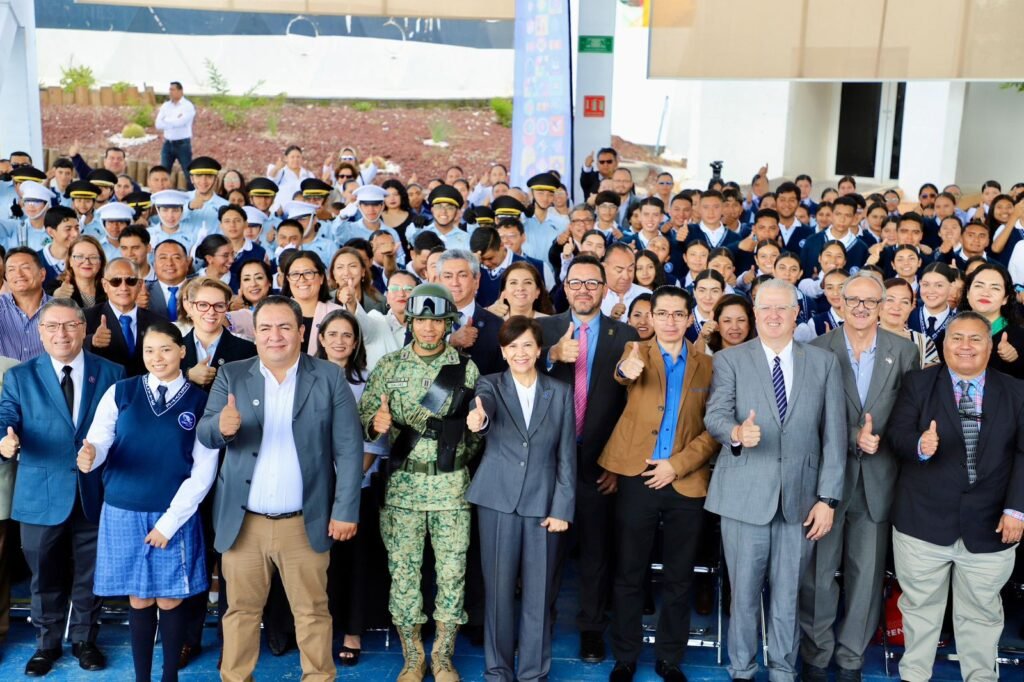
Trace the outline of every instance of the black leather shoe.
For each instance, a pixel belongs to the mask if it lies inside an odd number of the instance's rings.
[[[183,647],[179,656],[178,669],[180,670],[184,668],[201,654],[202,650],[202,646],[186,644]]]
[[[37,649],[27,663],[24,671],[27,676],[39,677],[44,676],[49,673],[53,666],[54,662],[61,657],[63,652],[61,648],[55,648],[53,649]]]
[[[296,648],[297,644],[294,635],[282,634],[274,636],[268,636],[268,647],[274,656],[281,656]]]
[[[655,666],[655,671],[661,678],[667,682],[688,682],[686,676],[681,670],[678,664],[671,664],[664,660],[658,659]]]
[[[602,632],[597,632],[586,631],[580,633],[580,652],[579,656],[582,661],[589,663],[601,663],[605,658],[605,646]]]
[[[862,682],[862,671],[859,669],[847,669],[837,666],[836,682]]]
[[[82,669],[89,671],[98,671],[106,668],[106,657],[93,642],[82,642],[72,644],[72,653],[79,660],[79,664]]]
[[[480,647],[484,646],[484,630],[482,626],[476,625],[468,625],[462,628],[463,632],[468,638],[470,642],[473,646]]]
[[[617,661],[609,676],[609,682],[632,682],[636,668],[636,662],[629,663]]]
[[[828,669],[820,667],[804,662],[802,667],[801,682],[828,682],[829,678],[828,673]]]

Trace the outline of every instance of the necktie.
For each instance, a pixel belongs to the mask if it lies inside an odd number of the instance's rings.
[[[784,423],[788,406],[784,377],[781,367],[781,359],[777,355],[774,360],[772,374],[772,379],[780,420]]]
[[[122,315],[119,319],[120,324],[123,335],[124,336],[129,355],[134,355],[136,346],[134,334],[132,330],[131,318],[127,315]]]
[[[62,369],[63,377],[60,384],[70,415],[74,416],[74,385],[71,375],[73,367],[65,365]]]
[[[178,314],[177,311],[177,294],[179,287],[175,286],[169,286],[168,288],[169,296],[167,301],[168,315],[168,319],[172,322],[177,321]]]
[[[927,320],[926,334],[930,337],[934,336],[937,318],[933,316],[929,316]]]
[[[587,341],[588,324],[582,324],[579,329],[578,339],[580,350],[575,362],[574,400],[577,439],[582,435],[587,403],[587,392],[588,388],[587,373],[588,339]]]
[[[164,385],[159,385],[157,388],[158,394],[156,399],[155,408],[158,413],[163,413],[166,409],[166,395],[168,387]]]
[[[961,396],[958,406],[966,449],[966,464],[969,483],[974,484],[977,478],[976,463],[977,446],[980,430],[979,416],[976,412],[974,400],[971,394],[971,385],[966,381],[962,380],[958,382],[961,392]]]

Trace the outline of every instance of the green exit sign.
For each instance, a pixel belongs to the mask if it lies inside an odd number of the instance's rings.
[[[578,51],[582,53],[605,53],[609,54],[613,52],[613,44],[614,46],[613,36],[594,36],[580,35],[579,41]]]

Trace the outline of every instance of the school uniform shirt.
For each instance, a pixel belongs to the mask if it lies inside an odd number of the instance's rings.
[[[291,201],[296,192],[301,191],[301,182],[305,179],[317,177],[310,171],[302,167],[297,174],[286,166],[272,175],[273,166],[269,165],[267,171],[267,177],[278,185],[279,190],[269,212],[274,213],[278,211],[284,203]]]
[[[192,467],[189,477],[181,483],[168,508],[154,526],[165,538],[170,539],[184,523],[193,516],[212,485],[218,466],[218,450],[204,447],[196,438],[192,451]],[[119,412],[115,396],[117,385],[108,388],[97,407],[87,438],[96,450],[96,458],[93,465],[94,470],[98,469],[106,460],[116,435],[116,426]],[[150,373],[140,378],[146,382],[151,396],[156,396],[160,385],[167,386],[166,399],[169,405],[186,384],[184,377],[180,374],[169,383],[163,384]],[[190,386],[189,390],[202,391],[194,386]],[[195,420],[201,415],[195,415]]]
[[[558,213],[552,207],[547,212],[544,221],[539,220],[534,216],[522,218],[526,240],[523,246],[524,254],[543,262],[547,261],[548,251],[558,235],[568,228],[568,218]]]
[[[941,312],[937,314],[929,313],[923,304],[919,304],[910,315],[907,325],[910,330],[924,333],[928,338],[934,342],[938,339],[945,329],[952,316],[952,312],[948,306]],[[930,332],[929,330],[929,318],[934,318],[934,323]]]
[[[844,319],[837,314],[830,308],[827,312],[815,314],[806,322],[797,326],[794,333],[794,340],[803,343],[807,343],[820,336],[843,325]],[[825,328],[827,323],[828,329]]]
[[[43,260],[46,273],[43,285],[44,290],[51,291],[59,287],[59,279],[65,269],[65,259],[55,258],[50,251],[52,244],[48,244],[37,252]]]
[[[155,253],[156,247],[164,241],[170,240],[174,240],[181,244],[191,254],[195,241],[194,236],[191,230],[183,224],[179,224],[179,226],[175,232],[171,233],[166,232],[162,226],[153,227],[149,228],[150,238],[150,254]]]
[[[45,229],[33,227],[26,217],[12,218],[0,221],[0,240],[7,250],[20,246],[26,246],[33,250],[38,251],[48,244],[51,240]]]
[[[456,226],[446,234],[441,232],[433,222],[422,228],[422,231],[427,231],[434,232],[441,240],[446,250],[458,249],[469,250],[469,245],[470,241],[469,234]],[[420,230],[411,231],[407,231],[407,239],[409,243],[413,243]]]
[[[650,294],[651,290],[635,283],[631,283],[630,287],[624,295],[623,300],[626,310],[620,319],[624,321],[627,315],[629,307],[633,300],[640,295],[645,293]],[[601,312],[606,315],[610,316],[612,310],[619,302],[619,295],[610,289],[608,289],[601,305]]]

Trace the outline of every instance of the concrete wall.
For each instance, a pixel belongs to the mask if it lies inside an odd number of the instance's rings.
[[[793,82],[790,87],[784,166],[772,172],[772,177],[785,177],[790,180],[802,173],[810,174],[816,183],[815,188],[824,188],[828,179],[834,177],[835,146],[838,122],[839,83],[815,82]]]
[[[907,82],[904,105],[899,182],[906,196],[916,198],[919,187],[927,181],[939,186],[960,181],[957,170],[957,160],[965,151],[960,144],[961,129],[969,123],[963,118],[965,84],[961,82],[941,81]],[[989,125],[980,119],[972,125]],[[965,192],[971,192],[968,186],[963,186]]]
[[[42,164],[42,139],[40,109],[37,80],[37,54],[34,6],[32,0],[0,0],[0,101],[10,105],[0,107],[0,155],[5,156],[15,150],[28,151],[38,164]]]
[[[980,184],[989,179],[999,180],[1006,190],[1013,183],[1024,180],[1024,135],[1024,94],[1013,90],[1002,90],[997,83],[971,83],[966,85],[962,122],[959,128],[959,155],[956,161],[956,179],[962,186],[965,193],[980,191]]]

